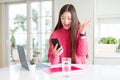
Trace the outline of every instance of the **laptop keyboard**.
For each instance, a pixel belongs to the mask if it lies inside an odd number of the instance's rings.
[[[46,64],[44,64],[39,62],[37,63],[36,64],[36,69],[46,68],[51,67]]]

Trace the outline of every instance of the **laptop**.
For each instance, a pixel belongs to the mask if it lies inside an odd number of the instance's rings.
[[[17,48],[18,52],[21,65],[21,66],[27,70],[29,70],[28,62],[27,61],[25,53],[23,46],[19,45],[17,45]],[[40,62],[36,63],[36,69],[40,69],[49,67],[51,67],[47,65]]]

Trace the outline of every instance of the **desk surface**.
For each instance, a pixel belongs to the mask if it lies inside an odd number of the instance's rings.
[[[57,73],[53,74],[49,74],[43,70],[36,70],[35,72],[29,71],[26,70],[19,65],[14,65],[4,68],[0,68],[0,80],[120,80],[120,65],[110,65],[112,66],[108,65],[85,65],[75,64],[73,65],[81,68],[83,69],[81,70],[79,70],[70,72],[70,77],[65,78],[63,77],[62,76],[62,72]],[[58,65],[52,65],[52,67],[60,66],[60,64]]]

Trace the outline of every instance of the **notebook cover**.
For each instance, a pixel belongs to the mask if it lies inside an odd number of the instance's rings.
[[[62,72],[62,67],[54,67],[56,68],[51,68],[47,69],[48,72],[53,73],[58,72]],[[74,66],[71,66],[71,71],[77,70],[81,70],[82,69]]]

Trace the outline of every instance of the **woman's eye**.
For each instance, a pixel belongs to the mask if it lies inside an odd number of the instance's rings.
[[[71,18],[68,18],[68,20],[71,20]]]
[[[60,18],[63,19],[64,19],[64,17]]]

